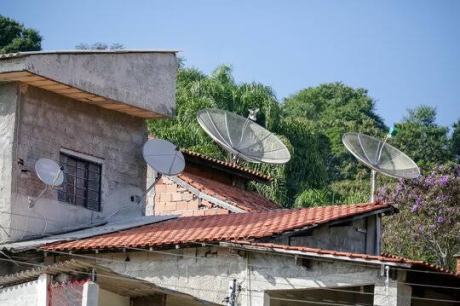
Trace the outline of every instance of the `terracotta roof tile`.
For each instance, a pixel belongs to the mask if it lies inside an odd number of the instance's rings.
[[[200,153],[195,152],[185,149],[181,149],[181,152],[186,155],[198,158],[204,161],[208,162],[234,170],[244,173],[248,174],[260,180],[265,181],[271,181],[273,178],[270,176],[252,169],[246,168],[239,165],[237,163],[220,160]]]
[[[368,203],[366,204],[330,206],[300,209],[282,209],[260,212],[255,212],[219,215],[183,217],[158,223],[93,237],[74,241],[50,244],[43,248],[49,250],[77,250],[100,249],[114,249],[128,247],[155,247],[179,244],[183,245],[196,243],[243,240],[248,240],[276,235],[284,232],[307,227],[378,210],[393,210],[392,205],[380,203]]]
[[[449,274],[460,277],[460,273],[455,273],[441,267],[419,260],[415,260],[397,256],[385,253],[381,255],[372,255],[360,253],[355,253],[345,252],[300,246],[293,246],[269,243],[260,243],[244,241],[240,241],[236,243],[245,246],[251,246],[270,249],[276,252],[277,250],[298,251],[306,254],[307,255],[311,253],[321,255],[328,255],[346,258],[357,259],[362,259],[368,261],[378,261],[386,263],[409,264],[413,268],[418,268],[418,269],[434,271]]]
[[[204,177],[193,175],[189,173],[183,173],[178,177],[190,185],[202,192],[231,204],[247,212],[258,211],[271,210],[279,208],[275,203],[262,196],[255,192],[245,190],[209,179]]]

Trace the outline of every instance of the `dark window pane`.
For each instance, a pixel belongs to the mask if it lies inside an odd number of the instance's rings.
[[[86,174],[86,169],[77,168],[76,176],[79,178],[85,178]]]
[[[85,188],[86,184],[86,180],[83,178],[77,178],[76,181],[76,187],[79,188]]]
[[[100,165],[92,163],[89,166],[89,171],[94,173],[96,174],[100,174],[101,167],[100,166]]]
[[[102,168],[100,164],[95,163],[63,153],[60,154],[60,161],[64,168],[64,184],[58,191],[58,200],[63,201],[90,209],[100,211],[100,199],[101,185],[100,187],[101,172]]]

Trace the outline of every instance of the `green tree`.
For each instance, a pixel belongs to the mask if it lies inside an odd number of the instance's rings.
[[[41,50],[41,44],[42,38],[36,30],[29,28],[25,28],[23,24],[21,24],[14,20],[10,18],[6,17],[0,15],[0,52],[1,54],[18,52],[23,51],[37,51]]]
[[[314,87],[307,88],[294,95],[287,98],[284,102],[282,108],[284,116],[301,118],[311,121],[316,131],[324,134],[327,138],[330,144],[330,154],[327,161],[329,177],[333,180],[356,178],[358,174],[365,177],[367,173],[346,150],[343,145],[341,139],[343,134],[347,132],[361,132],[379,137],[384,135],[387,128],[380,117],[375,112],[375,103],[368,95],[365,89],[355,89],[340,83],[330,83]]]
[[[460,158],[460,120],[458,120],[453,126],[453,131],[452,135],[451,140],[452,153],[457,160],[459,160]]]
[[[177,113],[175,119],[162,121],[156,120],[149,122],[150,132],[158,137],[170,140],[182,147],[213,156],[226,159],[231,158],[216,145],[209,136],[205,134],[196,121],[196,113],[203,108],[217,108],[231,111],[246,117],[249,113],[249,109],[260,109],[257,118],[257,122],[279,136],[286,144],[290,150],[292,157],[290,162],[283,166],[275,166],[264,164],[244,164],[247,166],[270,174],[275,179],[271,185],[251,184],[254,189],[286,207],[292,206],[295,196],[306,188],[321,188],[327,184],[326,158],[329,154],[329,145],[328,140],[322,133],[317,133],[310,121],[292,117],[285,118],[281,116],[280,106],[271,88],[259,83],[236,83],[233,78],[231,68],[227,66],[220,66],[212,73],[207,75],[195,69],[180,67],[177,80],[176,103]]]
[[[401,122],[396,124],[398,132],[391,143],[411,157],[424,171],[428,171],[437,165],[441,165],[453,159],[448,134],[448,128],[440,126],[436,124],[436,108],[423,105],[416,108],[408,110],[408,114]]]
[[[450,164],[435,167],[431,173],[413,180],[401,180],[392,188],[381,188],[378,195],[382,200],[397,204],[400,212],[384,219],[383,242],[384,251],[394,254],[411,258],[425,260],[451,269],[455,267],[455,260],[452,256],[460,251],[460,208],[458,204],[460,200],[460,165]]]

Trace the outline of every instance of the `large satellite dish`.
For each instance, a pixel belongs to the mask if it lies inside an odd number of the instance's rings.
[[[55,161],[45,158],[41,158],[36,161],[34,168],[37,176],[46,186],[35,199],[29,198],[28,202],[30,208],[34,206],[37,201],[43,196],[48,189],[62,185],[64,179],[64,175],[62,167],[58,165]]]
[[[375,181],[375,176],[376,172],[395,178],[405,178],[409,179],[418,177],[421,174],[419,168],[414,161],[398,149],[387,143],[388,138],[392,135],[388,134],[383,141],[374,137],[359,133],[347,133],[342,136],[342,141],[347,149],[361,162],[372,169],[371,178],[371,201],[374,201]]]
[[[197,113],[197,119],[200,125],[211,138],[227,151],[231,153],[236,160],[241,159],[249,162],[258,163],[262,162],[276,164],[282,164],[290,161],[290,154],[287,148],[279,138],[275,135],[249,118],[245,118],[233,113],[216,109],[203,109]]]

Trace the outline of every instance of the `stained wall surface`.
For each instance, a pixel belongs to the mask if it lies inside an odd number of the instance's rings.
[[[13,155],[15,135],[17,99],[17,89],[18,87],[16,83],[10,83],[8,84],[0,84],[0,225],[3,227],[0,230],[0,241],[7,239],[7,233],[9,232],[10,222],[10,210],[12,183],[12,173]]]
[[[96,223],[124,208],[137,205],[129,200],[131,195],[140,195],[145,187],[146,167],[140,150],[147,138],[146,124],[143,119],[97,107],[33,87],[21,85],[20,94],[19,121],[17,154],[13,163],[12,219],[12,230],[10,240],[22,239],[30,236],[62,231],[77,226],[83,226]],[[37,201],[33,208],[28,208],[28,197],[35,198],[45,186],[34,173],[34,164],[40,158],[48,158],[58,161],[61,150],[66,150],[102,164],[101,193],[101,211],[99,212],[58,201],[56,190],[48,191],[43,198]]]

